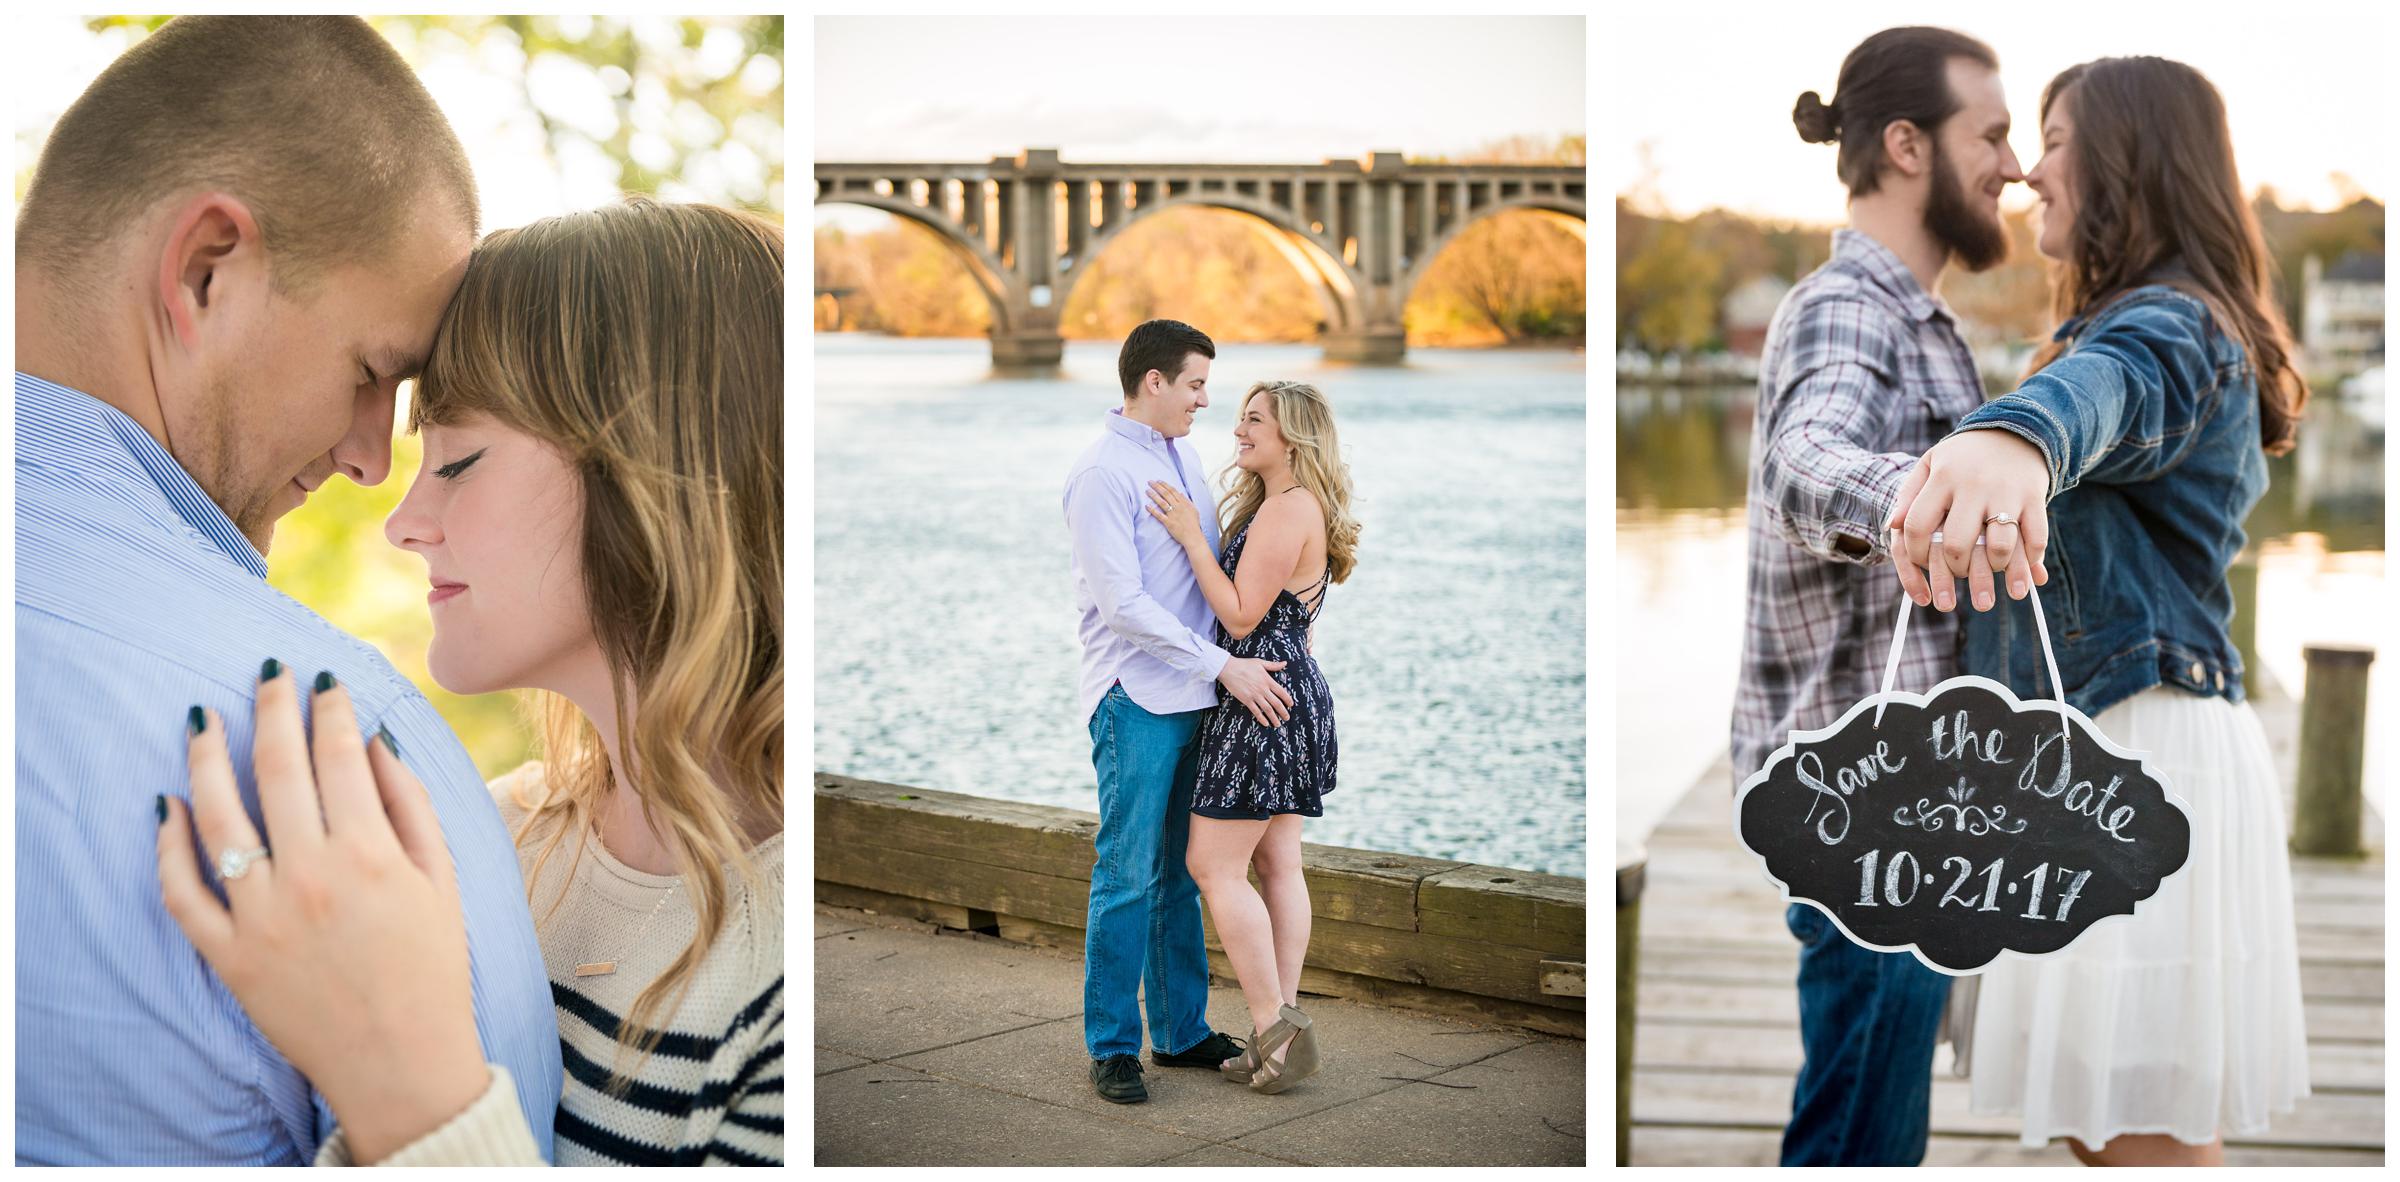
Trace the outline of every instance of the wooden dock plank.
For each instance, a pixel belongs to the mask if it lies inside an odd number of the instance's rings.
[[[1729,983],[1746,982],[1791,984],[1796,975],[1798,945],[1793,941],[1747,944],[1722,943],[1703,946],[1666,937],[1644,940],[1640,953],[1645,966],[1656,969],[1644,975],[1659,980]],[[2305,959],[2300,963],[2304,995],[2330,1000],[2377,1001],[2384,996],[2385,975],[2382,962]]]
[[[1782,1116],[1789,1113],[1793,1082],[1789,1077],[1699,1072],[1644,1072],[1636,1068],[1634,1124],[1780,1126]],[[2302,1099],[2291,1114],[2276,1116],[2267,1134],[2228,1138],[2242,1143],[2381,1150],[2384,1094],[2323,1091]],[[1932,1130],[1945,1134],[1967,1134],[2013,1139],[2022,1125],[2016,1116],[1976,1114],[1969,1109],[1969,1082],[1937,1072],[1933,1082],[1930,1117]]]
[[[1660,980],[1644,972],[1636,1007],[1639,1020],[1730,1021],[1749,1026],[1798,1027],[1797,992],[1791,980],[1726,984]],[[2330,1001],[2304,995],[2304,1022],[2311,1037],[2352,1041],[2379,1039],[2385,1029],[2382,1001]]]
[[[1732,793],[1712,790],[1729,779],[1721,761],[1660,825],[1647,843],[1633,1093],[1633,1165],[1773,1165],[1801,1053],[1794,986],[1798,947],[1785,927],[1779,894],[1733,835]],[[2296,858],[2293,882],[2313,1094],[2259,1135],[2228,1139],[2228,1165],[2380,1165],[2384,1157],[2384,863],[2380,854],[2356,862]],[[1947,1050],[1937,1050],[1929,1165],[2072,1165],[2063,1144],[2031,1151],[2016,1145],[2017,1117],[1970,1113],[1967,1081],[1949,1075]]]
[[[1635,1067],[1670,1071],[1714,1071],[1776,1075],[1788,1079],[1798,1071],[1804,1054],[1796,1026],[1779,1032],[1713,1024],[1650,1020],[1645,1016],[1635,1039]],[[2384,1049],[2380,1042],[2312,1041],[2309,1048],[2310,1076],[2313,1088],[2352,1091],[2381,1091],[2384,1087]],[[1948,1071],[1948,1050],[1936,1049],[1936,1071]]]
[[[1632,1135],[1633,1164],[1652,1166],[1776,1166],[1781,1129],[1662,1125],[1639,1125]],[[2076,1166],[2076,1160],[2062,1142],[2037,1150],[2022,1149],[2013,1139],[1939,1134],[1930,1137],[1923,1165],[1934,1167],[1967,1166]],[[2280,1166],[2382,1166],[2383,1151],[2280,1146],[2259,1147],[2236,1143],[2226,1146],[2226,1165],[2233,1167]]]

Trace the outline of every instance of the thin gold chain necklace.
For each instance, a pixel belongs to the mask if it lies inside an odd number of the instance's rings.
[[[638,947],[639,940],[666,901],[680,884],[680,877],[668,887],[643,923],[618,959],[582,963],[575,966],[573,976],[578,977],[608,975],[614,973],[622,956]]]

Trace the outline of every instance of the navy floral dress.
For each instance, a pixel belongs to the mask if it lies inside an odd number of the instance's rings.
[[[1215,641],[1234,656],[1287,663],[1283,670],[1269,674],[1293,696],[1289,719],[1275,728],[1260,725],[1246,708],[1220,685],[1218,705],[1202,722],[1191,812],[1218,819],[1265,820],[1276,814],[1322,815],[1321,797],[1334,789],[1337,749],[1333,704],[1328,685],[1307,649],[1308,630],[1330,586],[1330,568],[1305,597],[1283,589],[1253,632],[1237,641],[1218,624]],[[1219,565],[1232,578],[1248,535],[1247,524],[1224,548]]]

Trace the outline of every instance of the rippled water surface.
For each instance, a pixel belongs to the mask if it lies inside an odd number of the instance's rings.
[[[1317,656],[1336,698],[1342,749],[1339,785],[1306,835],[1311,841],[1585,875],[1585,358],[1568,352],[1415,351],[1402,370],[1325,366],[1313,345],[1222,346],[1193,438],[1211,476],[1231,457],[1235,402],[1253,381],[1289,377],[1317,383],[1333,399],[1365,526],[1359,570],[1332,590],[1317,632]],[[830,334],[815,342],[815,766],[842,774],[1025,801],[1096,810],[1089,744],[1074,702],[1079,656],[1060,494],[1067,466],[1100,431],[1100,415],[1118,402],[1113,345],[1070,343],[1063,378],[994,379],[983,341],[908,341]]]

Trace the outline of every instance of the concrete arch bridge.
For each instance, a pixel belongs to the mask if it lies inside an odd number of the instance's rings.
[[[1160,210],[1193,205],[1233,211],[1254,219],[1313,290],[1324,311],[1322,342],[1327,359],[1372,364],[1398,364],[1406,353],[1401,309],[1433,259],[1465,228],[1503,211],[1529,210],[1553,217],[1581,237],[1586,223],[1585,172],[1577,166],[1407,164],[1397,151],[1315,165],[1243,164],[1091,164],[1062,162],[1056,149],[1033,149],[983,163],[816,163],[816,204],[851,204],[879,209],[932,229],[962,261],[991,306],[993,363],[1010,370],[1056,366],[1063,352],[1058,315],[1091,262],[1123,229]]]

